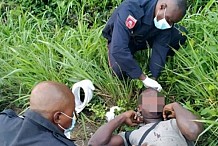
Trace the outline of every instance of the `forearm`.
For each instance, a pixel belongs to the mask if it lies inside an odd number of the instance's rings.
[[[114,119],[104,125],[99,128],[91,138],[88,145],[95,146],[103,145],[107,145],[110,141],[112,137],[112,133],[113,133],[115,129],[119,127],[125,122],[126,118],[124,115],[125,114],[122,114],[118,116]]]
[[[169,49],[169,47],[168,46],[164,46],[160,44],[156,43],[151,47],[153,47],[152,50],[152,54],[150,59],[149,68],[152,75],[152,77],[156,78],[157,79],[165,65],[166,61],[167,53]]]
[[[177,124],[181,132],[187,139],[191,140],[195,140],[202,131],[203,127],[202,123],[193,121],[199,119],[199,118],[189,111],[181,106],[181,105],[175,102],[174,104],[173,102],[173,108],[175,112]]]

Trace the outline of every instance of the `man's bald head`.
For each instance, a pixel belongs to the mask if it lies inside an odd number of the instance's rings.
[[[36,85],[33,89],[30,96],[30,109],[37,112],[41,114],[45,117],[47,118],[51,118],[49,116],[58,111],[63,111],[63,113],[66,109],[67,108],[72,108],[74,112],[75,105],[74,96],[70,89],[65,85],[63,84],[51,81],[45,81]]]

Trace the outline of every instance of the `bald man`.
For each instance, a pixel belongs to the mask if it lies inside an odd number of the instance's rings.
[[[24,114],[22,117],[17,116],[13,110],[5,110],[0,113],[0,145],[3,146],[74,146],[73,141],[69,139],[69,133],[73,128],[76,121],[75,116],[75,105],[74,96],[70,89],[66,85],[55,82],[49,81],[45,81],[36,85],[33,89],[30,96],[30,106],[28,110]]]
[[[194,121],[199,118],[176,102],[166,105],[165,106],[164,97],[158,95],[156,91],[152,89],[148,88],[142,93],[139,99],[139,111],[141,111],[141,115],[131,110],[123,113],[116,117],[112,120],[99,128],[91,138],[89,141],[89,146],[193,146],[193,141],[197,139],[198,135],[202,132],[203,127],[201,123]],[[141,127],[135,130],[121,133],[117,135],[113,134],[114,130],[124,124],[131,126],[136,125],[143,122],[144,123]],[[163,122],[162,117],[164,120]]]
[[[165,64],[167,56],[173,56],[174,54],[173,49],[178,50],[181,44],[185,44],[186,38],[181,32],[187,32],[185,28],[176,24],[178,22],[183,18],[186,13],[186,0],[125,0],[114,12],[108,21],[103,31],[103,35],[107,40],[108,48],[109,64],[118,78],[122,79],[126,79],[128,77],[132,79],[138,79],[142,81],[145,87],[150,87],[156,89],[157,91],[161,91],[162,87],[156,80],[160,74],[161,71]],[[134,58],[134,54],[138,51],[148,48],[148,46],[152,48],[152,52],[150,56],[150,60],[149,67],[151,74],[150,78],[144,73]]]

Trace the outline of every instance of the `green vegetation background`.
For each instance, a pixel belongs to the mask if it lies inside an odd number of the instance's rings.
[[[22,110],[28,107],[28,97],[32,87],[40,81],[49,80],[59,81],[66,84],[70,87],[76,82],[85,79],[89,79],[93,81],[96,88],[93,99],[82,115],[83,122],[90,122],[98,125],[104,122],[104,116],[109,107],[116,104],[125,110],[130,109],[135,107],[137,98],[142,85],[141,83],[135,80],[127,81],[120,81],[112,75],[107,63],[107,53],[106,40],[101,36],[101,32],[108,18],[116,6],[120,4],[121,0],[57,0],[2,0],[0,3],[0,42],[0,110],[7,108],[21,109]],[[176,54],[174,58],[168,58],[168,61],[159,79],[167,98],[167,102],[176,101],[180,102],[188,109],[202,117],[202,121],[205,126],[205,130],[200,136],[196,144],[199,145],[209,145],[213,146],[218,145],[217,137],[218,133],[218,69],[218,1],[214,0],[189,0],[189,8],[187,14],[180,24],[186,27],[189,31],[187,43]],[[137,59],[141,61],[141,66],[146,74],[148,73],[147,66],[150,50],[145,50],[137,54]]]

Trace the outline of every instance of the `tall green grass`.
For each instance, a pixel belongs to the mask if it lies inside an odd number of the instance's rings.
[[[97,21],[102,17],[98,12],[94,17],[87,13],[85,4],[93,5],[91,1],[87,1],[82,4],[78,3],[62,3],[60,2],[55,12],[55,17],[48,18],[49,9],[40,14],[36,15],[19,6],[1,11],[0,40],[0,105],[1,109],[12,107],[16,107],[24,109],[28,106],[28,96],[33,86],[39,82],[45,80],[52,80],[64,83],[70,87],[76,82],[83,79],[89,79],[93,81],[96,88],[93,100],[88,108],[98,117],[85,117],[94,120],[102,120],[106,109],[113,105],[117,105],[127,109],[134,108],[136,104],[136,99],[140,89],[137,81],[133,80],[121,81],[116,78],[108,66],[106,40],[102,38],[101,33],[104,26],[100,23],[107,20]],[[197,13],[188,13],[181,23],[187,28],[189,32],[187,44],[180,49],[176,54],[174,58],[169,58],[168,62],[159,80],[163,87],[168,101],[179,101],[187,108],[202,117],[201,122],[205,123],[205,130],[199,138],[197,145],[218,145],[216,139],[218,136],[217,128],[218,122],[218,99],[218,27],[218,8],[217,1],[211,0],[199,11],[194,11]],[[76,15],[72,16],[72,25],[65,25],[65,17],[71,15],[71,7]],[[149,49],[142,53],[148,56]],[[148,73],[148,71],[142,63],[143,70]],[[149,59],[144,59],[146,65]],[[108,1],[104,1],[105,7]],[[117,0],[112,3],[120,3]],[[199,8],[196,4],[196,9]]]
[[[186,26],[189,31],[187,45],[183,47],[180,51],[176,52],[176,57],[171,60],[166,67],[166,69],[163,74],[163,84],[167,82],[168,94],[176,96],[176,100],[182,101],[186,107],[197,114],[203,118],[201,122],[205,123],[205,130],[199,139],[199,145],[218,145],[217,139],[218,135],[217,127],[218,123],[218,58],[218,28],[216,27],[218,24],[217,18],[218,16],[217,1],[211,0],[207,4],[201,11],[194,14],[188,13],[184,20],[182,21],[182,25]],[[164,80],[164,78],[168,78],[166,82]]]
[[[78,15],[80,18],[76,28],[54,26],[51,21],[43,17],[39,19],[27,12],[21,11],[23,10],[18,8],[16,9],[5,12],[5,16],[8,16],[6,21],[1,27],[2,31],[0,35],[2,39],[1,48],[1,71],[1,82],[2,87],[10,87],[8,92],[18,93],[18,89],[23,93],[29,93],[33,85],[42,80],[54,80],[66,83],[70,86],[77,81],[88,78],[92,80],[97,88],[96,93],[115,100],[121,97],[129,97],[132,89],[131,85],[127,87],[122,81],[117,80],[117,78],[113,76],[111,71],[108,67],[107,60],[106,42],[101,38],[101,31],[103,27],[97,25],[90,29],[83,17],[83,13]],[[16,83],[16,87],[12,85]]]

